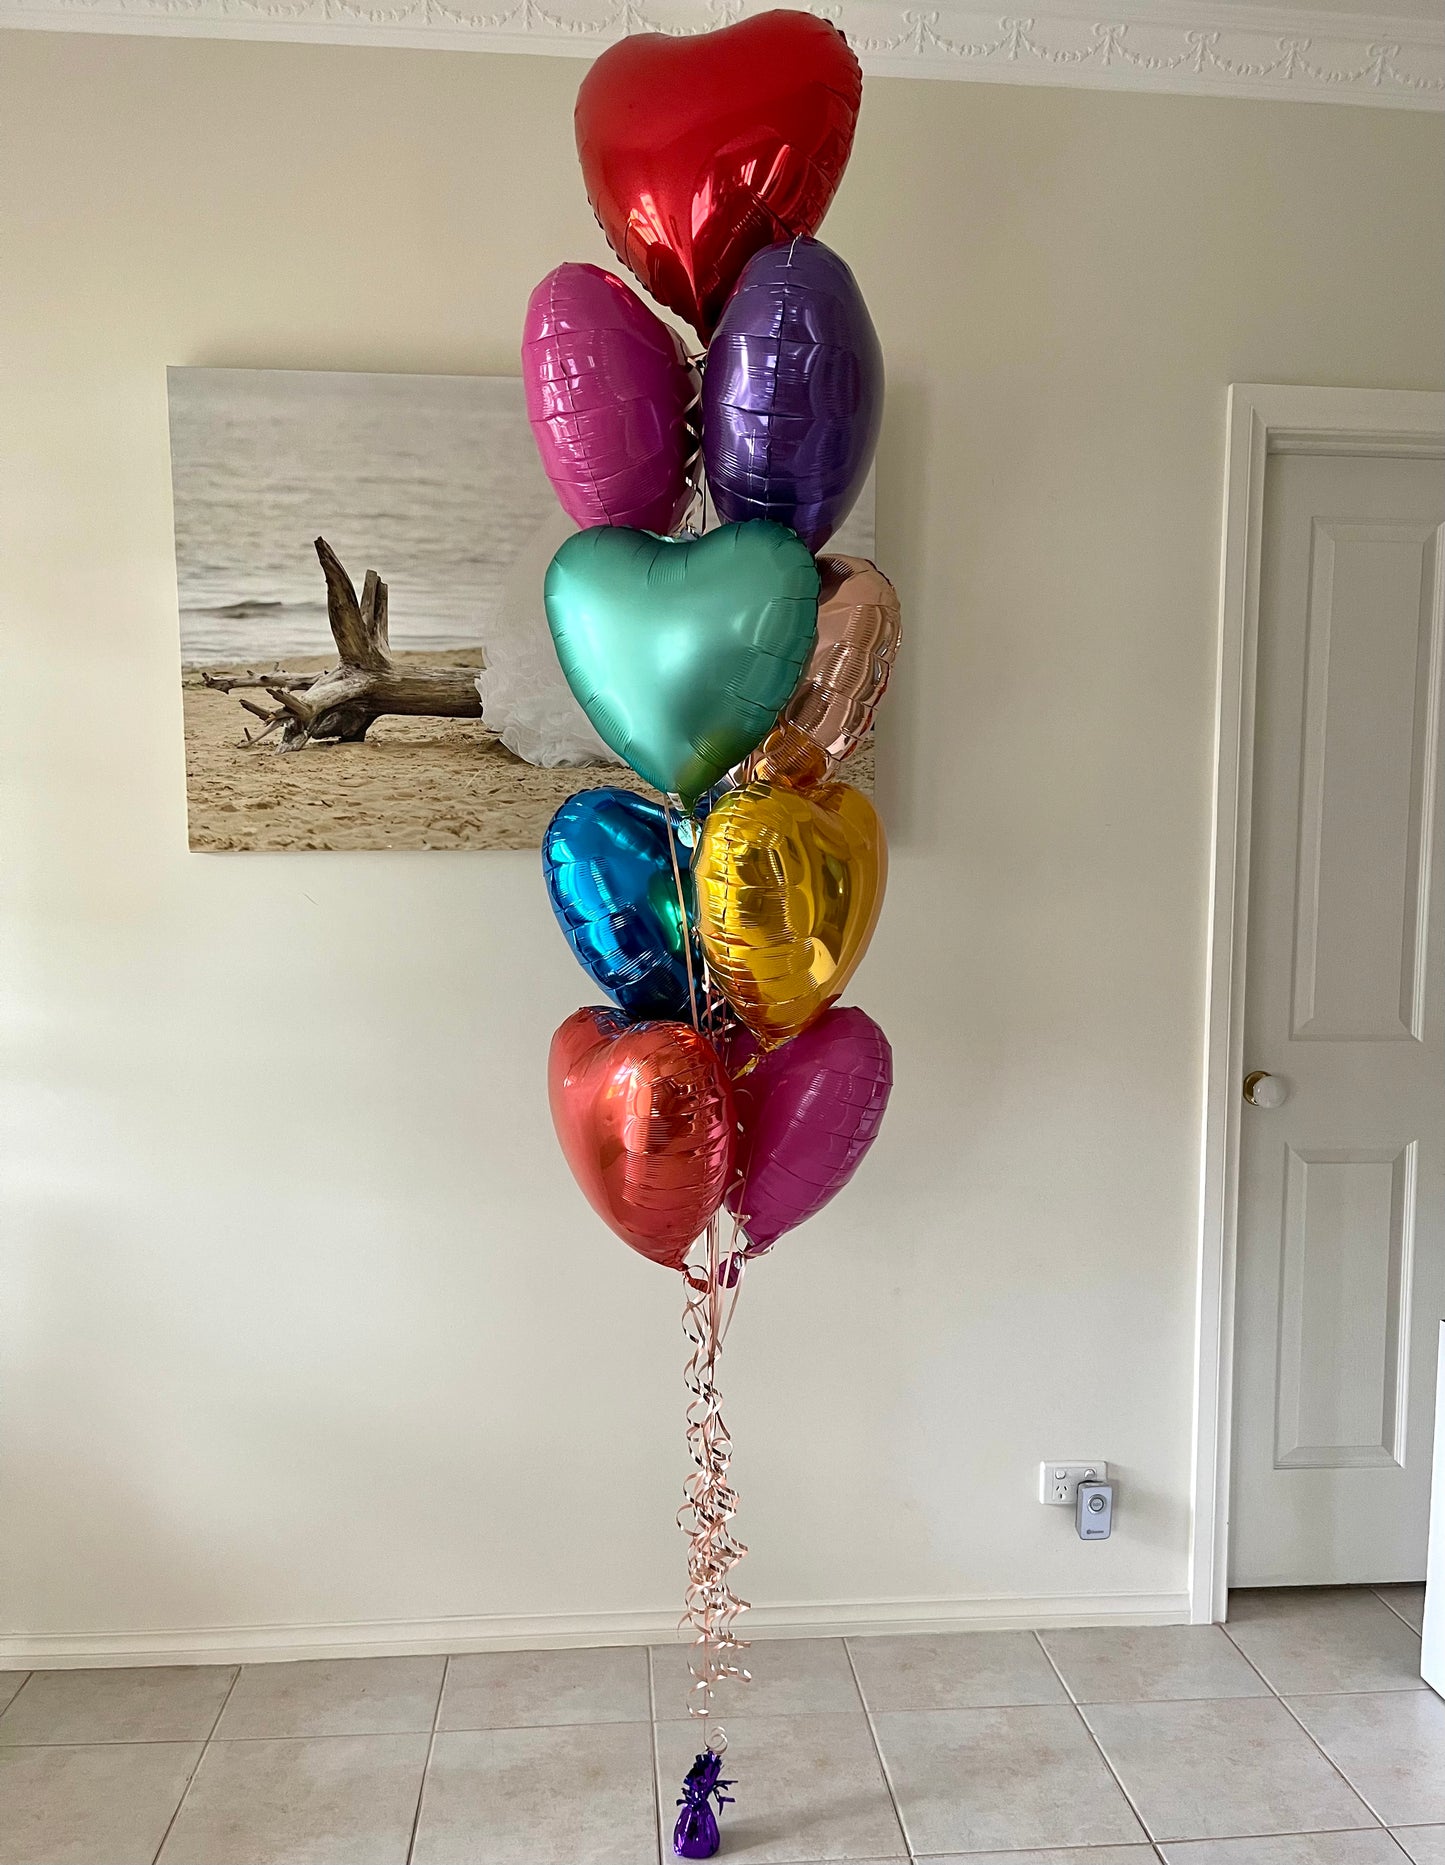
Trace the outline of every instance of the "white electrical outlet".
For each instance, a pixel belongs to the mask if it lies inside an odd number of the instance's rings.
[[[1039,1501],[1045,1504],[1071,1507],[1075,1505],[1079,1482],[1106,1482],[1108,1478],[1108,1464],[1101,1460],[1090,1462],[1068,1462],[1049,1460],[1039,1465]]]

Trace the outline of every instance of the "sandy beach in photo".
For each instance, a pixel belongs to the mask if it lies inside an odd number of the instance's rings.
[[[276,753],[273,739],[248,748],[242,732],[260,727],[231,695],[207,687],[198,668],[187,668],[183,681],[190,843],[192,850],[538,849],[545,825],[562,800],[580,788],[612,783],[652,795],[642,780],[621,766],[546,769],[530,765],[506,749],[481,721],[432,718],[382,718],[361,744],[311,744],[296,752]],[[394,654],[396,665],[475,668],[481,661],[480,650]],[[290,673],[315,671],[334,664],[334,656],[294,656],[284,662]],[[209,666],[214,675],[244,673],[245,665]],[[267,694],[247,691],[245,696],[270,707]]]
[[[183,681],[190,845],[194,850],[537,849],[547,822],[561,802],[580,789],[615,784],[655,798],[658,794],[630,770],[618,765],[548,769],[530,765],[506,749],[480,720],[382,718],[361,744],[314,744],[280,755],[270,741],[247,747],[242,732],[259,727],[234,696],[207,687],[198,668],[188,668]],[[481,659],[478,650],[395,655],[398,665],[471,668]],[[839,775],[870,794],[874,780],[871,742],[851,759]],[[300,656],[287,659],[288,672],[311,672],[330,665],[335,657]],[[208,668],[214,675],[241,674],[247,668],[239,663]],[[245,695],[271,705],[264,692]]]

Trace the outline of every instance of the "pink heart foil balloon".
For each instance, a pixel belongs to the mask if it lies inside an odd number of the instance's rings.
[[[658,319],[620,279],[590,264],[566,263],[549,273],[533,291],[526,312],[521,356],[526,405],[543,466],[564,509],[579,527],[614,525],[666,534],[678,528],[693,498],[698,473],[698,379],[678,333]]]
[[[734,1179],[726,1201],[748,1238],[750,1255],[765,1251],[781,1236],[817,1213],[851,1179],[881,1126],[892,1084],[892,1050],[880,1027],[859,1008],[834,1008],[787,1042],[760,1055],[752,1037],[743,1031],[733,1039],[728,1056],[740,1133]]]

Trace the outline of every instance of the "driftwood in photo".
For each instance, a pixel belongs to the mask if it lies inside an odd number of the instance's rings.
[[[276,704],[274,712],[243,698],[238,702],[265,726],[246,741],[254,745],[278,731],[277,750],[293,751],[315,742],[361,742],[376,719],[385,716],[481,718],[482,708],[473,673],[463,669],[398,669],[392,662],[388,634],[388,590],[375,571],[367,570],[360,601],[349,575],[323,537],[314,543],[327,583],[329,621],[339,657],[338,666],[316,674],[290,675],[279,669],[271,673],[240,676],[202,675],[208,687],[228,692],[244,686],[265,691]]]

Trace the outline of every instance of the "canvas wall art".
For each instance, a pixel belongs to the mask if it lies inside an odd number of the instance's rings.
[[[190,847],[199,851],[536,848],[556,805],[588,781],[646,787],[601,744],[564,684],[548,635],[540,595],[547,562],[574,527],[560,509],[535,453],[519,380],[513,378],[173,368],[168,381]],[[873,556],[872,481],[831,550]],[[850,761],[850,782],[871,787],[871,746]]]

